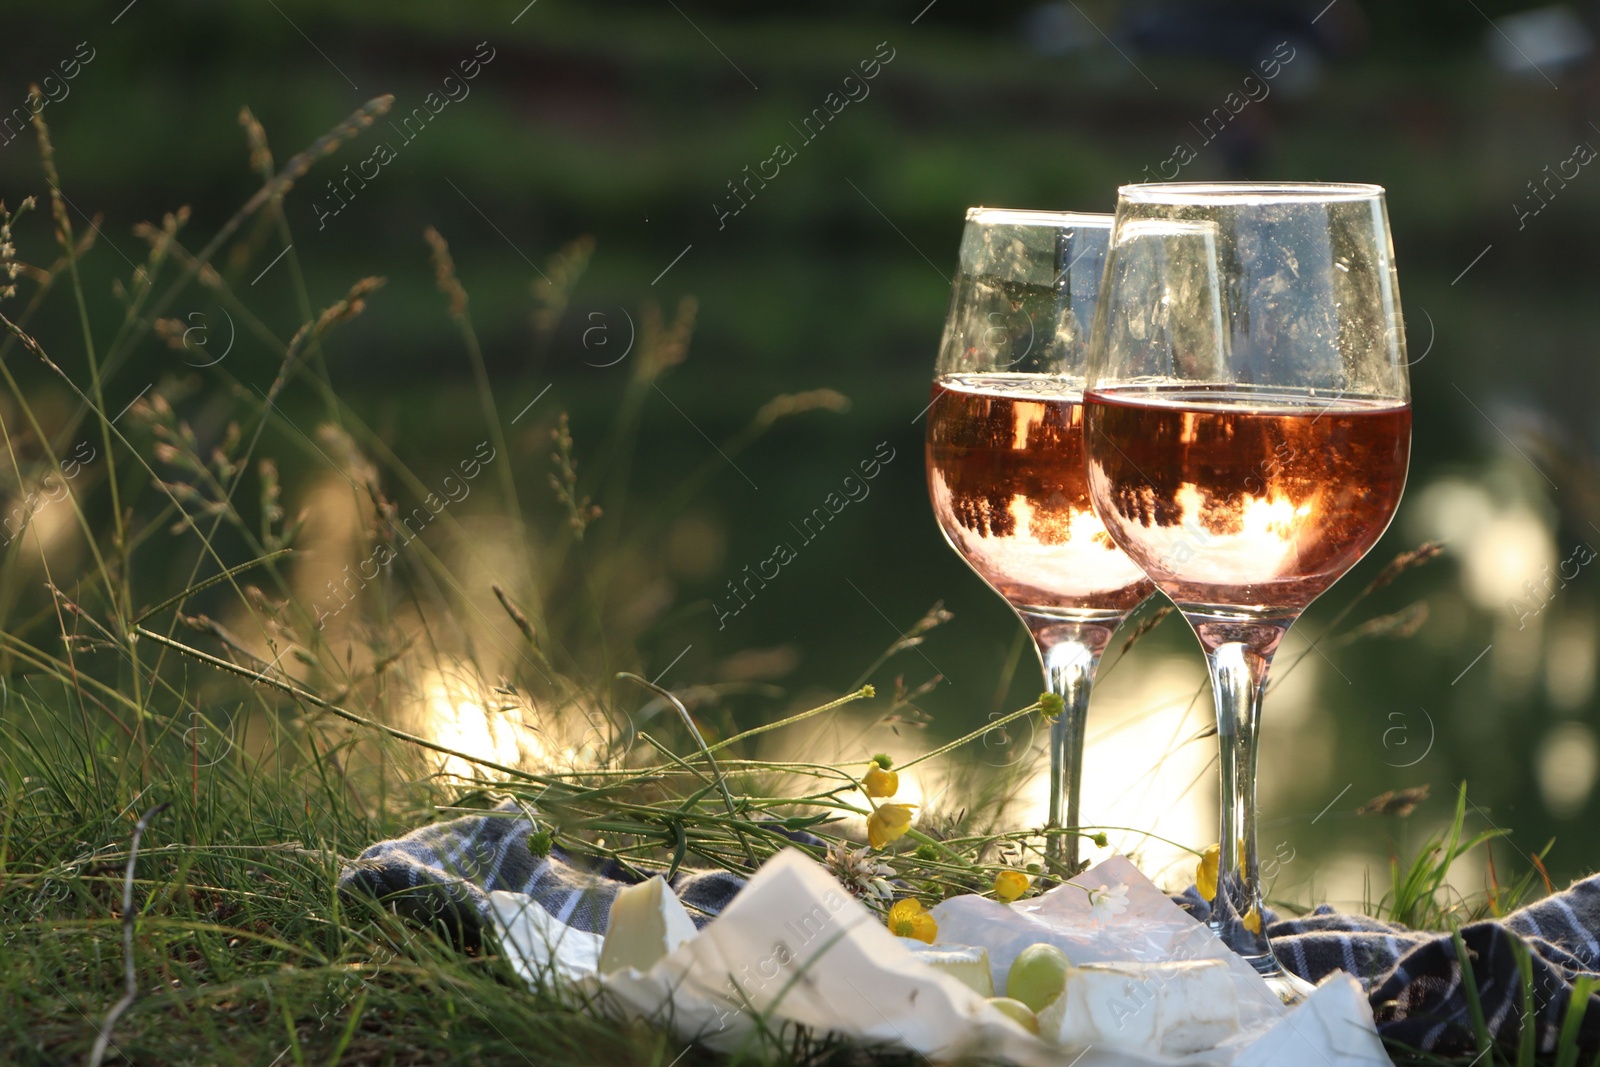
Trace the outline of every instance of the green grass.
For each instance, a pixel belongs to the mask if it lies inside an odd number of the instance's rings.
[[[358,136],[388,105],[378,98],[303,152],[276,166],[260,125],[242,115],[259,191],[197,250],[185,243],[183,211],[138,231],[149,253],[118,287],[122,320],[109,337],[97,335],[77,265],[92,249],[63,199],[48,204],[58,246],[48,266],[17,265],[18,290],[0,303],[3,463],[14,497],[61,477],[64,454],[88,440],[99,457],[5,544],[0,587],[0,846],[0,1051],[8,1062],[196,1064],[470,1063],[625,1064],[896,1062],[896,1057],[820,1040],[783,1048],[764,1038],[733,1056],[684,1047],[660,1029],[613,1020],[559,988],[526,989],[492,948],[466,951],[334,890],[340,868],[373,841],[513,792],[535,803],[543,826],[566,849],[621,860],[642,873],[709,865],[747,873],[787,841],[753,819],[841,840],[833,819],[866,811],[853,800],[874,727],[916,728],[927,681],[902,680],[907,657],[947,615],[936,605],[834,698],[796,706],[757,683],[731,681],[648,697],[631,597],[659,551],[665,525],[720,465],[784,419],[840,409],[844,399],[826,389],[772,399],[654,514],[631,514],[627,486],[644,397],[687,356],[695,306],[640,316],[640,343],[606,440],[588,450],[554,410],[513,434],[497,412],[464,291],[443,235],[427,234],[446,315],[473,370],[492,452],[470,508],[441,507],[431,536],[415,536],[332,616],[326,593],[303,582],[318,521],[348,502],[348,558],[372,561],[440,481],[410,468],[334,389],[326,367],[341,330],[383,295],[377,277],[312,297],[281,204],[316,163]],[[927,901],[987,888],[1001,863],[1045,862],[1040,832],[1002,828],[1027,762],[955,782],[960,811],[931,811],[886,858],[909,891]],[[172,374],[119,414],[104,385],[141,345],[160,342],[187,356],[183,298],[201,288],[277,366],[266,388],[247,384],[222,362],[201,378]],[[1448,866],[1493,834],[1464,835],[1464,792],[1452,828],[1395,878],[1384,912],[1423,923],[1512,906],[1532,878],[1476,902],[1447,898]],[[526,764],[469,752],[414,725],[414,710],[447,677],[477,707],[519,712],[547,755]],[[755,737],[845,713],[863,738],[860,757],[835,762],[749,759]],[[534,289],[536,346],[546,344],[593,249],[578,242],[547,261],[548,284]],[[291,516],[268,445],[293,450],[335,476],[317,515]],[[240,292],[282,245],[299,312],[289,327],[259,319]],[[1015,719],[1040,714],[1036,703],[902,763],[899,769],[954,754]],[[68,314],[47,351],[31,319],[63,302]],[[533,450],[552,459],[546,487],[512,472]],[[1403,631],[1405,613],[1358,626],[1350,639]],[[44,382],[69,389],[76,407],[34,403]],[[1400,557],[1366,592],[1430,557],[1427,549]],[[43,123],[38,129],[49,186],[61,186]],[[290,403],[318,419],[306,429],[283,412]]]
[[[592,529],[622,498],[643,395],[688,353],[693,304],[666,319],[644,310],[631,379],[590,478],[564,415],[540,412],[537,433],[553,453],[548,495],[526,510],[446,239],[429,231],[441,302],[473,367],[497,469],[477,483],[479,502],[437,514],[456,543],[483,544],[481,517],[508,519],[511,547],[493,584],[494,619],[477,610],[440,538],[415,535],[348,604],[297,580],[314,515],[289,515],[268,443],[315,452],[350,484],[352,559],[401,544],[409,507],[441,483],[410,470],[331,388],[324,345],[375,298],[383,279],[361,279],[335,300],[313,300],[291,250],[301,321],[289,332],[258,319],[234,287],[290,241],[280,199],[318,161],[358,135],[388,104],[380,98],[280,167],[248,111],[242,118],[261,189],[199,250],[184,244],[185,211],[138,230],[150,254],[118,287],[123,319],[111,339],[94,335],[77,261],[91,251],[61,198],[50,201],[59,254],[49,266],[0,262],[21,288],[0,305],[0,372],[15,404],[0,411],[14,496],[70,481],[8,530],[0,592],[0,912],[6,960],[0,976],[0,1060],[23,1063],[668,1063],[729,1062],[645,1025],[620,1023],[554,987],[529,992],[490,948],[467,950],[334,890],[339,869],[371,842],[520,789],[565,849],[617,858],[643,872],[714,863],[747,873],[787,841],[750,823],[758,814],[826,834],[866,766],[751,761],[744,741],[859,701],[870,710],[854,724],[915,721],[918,687],[891,682],[882,698],[867,684],[946,616],[936,609],[876,658],[846,696],[794,714],[758,685],[701,686],[692,698],[709,744],[681,705],[679,718],[618,711],[651,695],[625,681],[644,666],[616,596],[658,546],[662,515]],[[220,363],[203,379],[169,375],[119,415],[102,386],[143,342],[162,341],[193,364],[184,320],[166,317],[198,286],[278,361],[269,387],[249,389]],[[517,709],[552,758],[512,767],[409,729],[430,683],[450,676],[480,706]],[[915,830],[900,871],[927,897],[987,884],[1000,846],[1040,849],[1042,842],[993,836],[987,815],[941,822],[939,842]],[[534,288],[536,343],[546,343],[589,253],[578,243],[545,264],[552,282]],[[769,402],[720,451],[734,456],[782,419],[841,406],[839,395],[822,389]],[[780,1051],[762,1038],[730,1062],[848,1063],[867,1052],[810,1038]],[[64,289],[79,322],[71,359],[46,351],[29,320]],[[101,462],[63,474],[62,454],[86,438]],[[321,411],[310,435],[283,414],[290,396]],[[36,404],[41,381],[70,389],[76,410]],[[668,514],[704,484],[716,456],[668,501]],[[43,122],[37,126],[49,185],[61,185]],[[740,732],[737,719],[755,701],[767,724]],[[11,226],[32,223],[23,204],[0,237],[9,258]],[[929,752],[940,756],[996,727]]]
[[[154,753],[173,765],[146,777],[109,732],[87,740],[40,710],[41,700],[10,694],[2,785],[5,822],[0,838],[0,911],[6,966],[0,969],[0,1047],[8,1064],[84,1063],[109,1008],[124,992],[121,899],[132,819],[162,803],[145,835],[133,879],[137,917],[134,958],[136,1000],[115,1026],[108,1061],[158,1064],[505,1063],[568,1064],[667,1064],[685,1050],[682,1043],[657,1030],[578,1010],[556,990],[530,992],[493,953],[457,951],[438,935],[406,926],[380,907],[342,901],[333,888],[341,863],[373,840],[440,816],[440,804],[482,804],[482,796],[423,782],[389,794],[379,808],[340,768],[355,757],[358,742],[277,736],[271,764],[254,764],[237,751],[195,777],[184,772],[180,744]],[[795,1062],[852,1063],[854,1053],[839,1046],[816,1045]],[[726,1062],[697,1049],[681,1063]],[[240,749],[265,739],[241,737]]]
[[[1484,893],[1467,896],[1451,891],[1446,881],[1454,864],[1465,855],[1509,835],[1509,831],[1495,828],[1470,834],[1465,831],[1468,800],[1466,783],[1461,783],[1452,820],[1445,829],[1428,839],[1406,865],[1393,853],[1390,858],[1391,888],[1376,900],[1369,900],[1363,909],[1367,914],[1418,930],[1450,930],[1462,924],[1505,915],[1525,903],[1543,872],[1542,862],[1551,845],[1532,857],[1535,866],[1508,885],[1491,884]],[[1546,879],[1544,890],[1552,888]]]

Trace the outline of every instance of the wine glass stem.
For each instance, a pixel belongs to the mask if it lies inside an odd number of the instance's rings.
[[[1096,668],[1117,620],[1069,621],[1022,613],[1038,649],[1048,691],[1062,698],[1063,709],[1051,724],[1049,741],[1050,765],[1047,829],[1078,828],[1080,821],[1080,794],[1087,709]],[[1050,873],[1065,876],[1074,871],[1079,861],[1079,834],[1058,832],[1047,837],[1046,858]]]
[[[1080,796],[1087,709],[1098,655],[1082,645],[1072,642],[1063,642],[1042,653],[1049,691],[1063,698],[1063,708],[1050,727],[1050,781],[1048,826],[1053,829],[1064,827],[1078,828],[1080,821]],[[1079,862],[1079,836],[1075,833],[1052,836],[1049,840],[1046,854],[1052,866],[1061,865],[1071,871]]]
[[[1203,636],[1216,705],[1221,776],[1220,851],[1216,892],[1208,926],[1231,948],[1267,976],[1282,972],[1264,932],[1256,834],[1256,781],[1260,709],[1271,658],[1284,628],[1263,624],[1263,634],[1213,644]]]

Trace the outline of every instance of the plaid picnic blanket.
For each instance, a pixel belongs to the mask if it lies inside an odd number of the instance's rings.
[[[464,946],[477,947],[488,924],[489,892],[499,890],[526,893],[564,924],[588,932],[604,934],[612,901],[622,887],[635,881],[623,866],[612,861],[591,864],[556,845],[544,856],[535,855],[529,841],[536,827],[514,801],[507,801],[488,814],[470,815],[416,829],[401,837],[373,844],[340,873],[339,889],[380,898],[404,918],[424,926],[440,926]],[[729,871],[683,870],[669,881],[698,927],[706,924],[722,910],[745,883]],[[822,843],[811,835],[789,835],[802,844]]]
[[[613,897],[634,879],[618,863],[591,863],[556,846],[540,857],[529,846],[534,823],[509,801],[491,813],[463,816],[372,845],[341,873],[341,891],[378,898],[410,921],[443,927],[463,945],[477,946],[487,925],[488,892],[502,890],[526,893],[564,924],[603,934]],[[1470,1004],[1451,936],[1413,930],[1321,905],[1308,915],[1288,920],[1267,916],[1267,930],[1282,966],[1314,984],[1338,969],[1352,973],[1367,989],[1380,1034],[1419,1049],[1443,1053],[1467,1051],[1474,1045]],[[1600,973],[1600,874],[1497,920],[1480,922],[1461,928],[1485,1023],[1498,1042],[1516,1043],[1525,1019],[1534,1027],[1540,1052],[1554,1051],[1577,977]],[[725,908],[744,882],[726,871],[681,871],[670,882],[699,926]],[[1579,1046],[1600,1050],[1600,996],[1592,996],[1578,1031]],[[1209,906],[1192,888],[1173,899],[1202,922]],[[1533,973],[1533,1005],[1527,1013],[1518,953],[1525,950]],[[824,843],[810,834],[789,833],[798,844],[820,850]]]
[[[1475,1048],[1470,1000],[1450,934],[1414,930],[1362,915],[1339,912],[1325,903],[1302,917],[1278,920],[1269,910],[1266,930],[1282,967],[1313,983],[1340,969],[1356,977],[1367,991],[1380,1034],[1417,1049],[1441,1053],[1466,1052]],[[1525,1020],[1534,1026],[1538,1051],[1554,1052],[1577,977],[1600,974],[1600,879],[1596,874],[1496,921],[1482,921],[1460,928],[1485,1023],[1497,1043],[1516,1044]],[[1600,995],[1590,997],[1576,1038],[1581,1048],[1600,1049]],[[1209,916],[1209,906],[1192,887],[1173,899],[1201,922]],[[1533,1010],[1527,1008],[1518,953],[1525,950],[1532,968]]]

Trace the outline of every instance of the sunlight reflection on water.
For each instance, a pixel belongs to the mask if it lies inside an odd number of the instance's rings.
[[[420,734],[463,755],[439,755],[441,771],[463,777],[500,780],[507,776],[461,757],[467,756],[526,771],[573,771],[598,766],[607,745],[605,720],[593,705],[571,700],[559,707],[529,704],[526,695],[484,683],[468,663],[445,658],[439,667],[426,669],[417,676],[413,706]]]
[[[458,674],[432,670],[425,675],[420,688],[426,735],[433,741],[467,755],[514,767],[545,763],[549,753],[536,734],[525,727],[521,708],[511,703],[492,702],[472,683]],[[459,756],[443,756],[442,771],[463,776],[473,776],[483,771]]]

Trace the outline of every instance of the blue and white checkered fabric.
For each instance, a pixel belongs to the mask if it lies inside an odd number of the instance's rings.
[[[340,875],[339,888],[381,898],[403,916],[423,925],[442,925],[468,945],[479,943],[490,891],[501,890],[526,893],[567,926],[603,934],[612,901],[619,889],[634,881],[620,865],[610,862],[586,864],[557,846],[545,858],[534,855],[529,844],[534,825],[510,800],[490,813],[466,816],[428,826],[370,846]],[[722,910],[744,883],[742,879],[727,871],[681,871],[670,883],[698,926],[703,925]]]
[[[1340,969],[1354,975],[1367,989],[1380,1034],[1413,1048],[1443,1053],[1469,1051],[1475,1047],[1468,998],[1452,938],[1446,933],[1417,931],[1360,915],[1340,913],[1325,903],[1303,917],[1278,920],[1268,913],[1267,932],[1282,966],[1312,983]],[[1527,1021],[1535,1027],[1538,1050],[1554,1052],[1576,978],[1600,972],[1600,878],[1599,874],[1516,911],[1502,920],[1477,922],[1460,929],[1488,1029],[1498,1042],[1516,1044],[1524,1021],[1523,982],[1516,956],[1519,944],[1529,950],[1535,1000]],[[1600,998],[1592,997],[1582,1020],[1577,1043],[1584,1049],[1600,1049]],[[1210,909],[1192,887],[1174,900],[1200,920],[1205,921]]]

